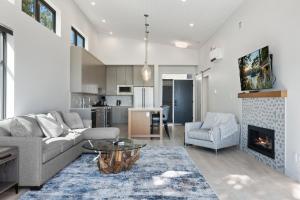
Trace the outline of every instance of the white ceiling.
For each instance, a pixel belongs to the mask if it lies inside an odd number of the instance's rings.
[[[150,29],[150,41],[166,44],[172,44],[178,40],[190,43],[192,48],[198,47],[211,37],[215,32],[225,21],[240,5],[245,0],[187,0],[184,2],[181,0],[74,0],[90,20],[101,33],[109,34],[109,32],[113,32],[113,36],[118,37],[125,37],[143,40],[144,36],[144,19],[143,15],[146,13],[150,15],[149,19]],[[193,22],[195,26],[192,28],[188,25]],[[95,6],[91,6],[91,2],[96,2]],[[105,19],[106,23],[101,22]]]

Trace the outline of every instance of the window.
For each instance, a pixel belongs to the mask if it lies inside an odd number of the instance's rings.
[[[40,23],[46,27],[54,32],[56,32],[56,11],[48,4],[43,0],[22,0],[22,10],[30,16],[34,18]]]
[[[0,119],[1,119],[5,118],[6,110],[6,80],[7,62],[7,34],[11,34],[12,36],[13,32],[12,31],[2,26],[0,26]]]
[[[71,30],[71,45],[77,46],[80,47],[85,48],[85,39],[76,29],[72,27]]]

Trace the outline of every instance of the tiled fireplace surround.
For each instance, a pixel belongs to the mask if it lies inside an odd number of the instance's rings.
[[[284,173],[285,165],[285,149],[286,115],[286,99],[282,97],[274,97],[270,98],[242,98],[242,111],[241,134],[241,142],[240,146],[242,150],[254,156],[258,160],[278,171]],[[275,130],[275,159],[270,158],[257,152],[252,150],[247,147],[248,131],[248,125],[251,125],[264,128]]]

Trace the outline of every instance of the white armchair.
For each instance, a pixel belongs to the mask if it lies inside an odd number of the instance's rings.
[[[234,115],[229,113],[216,113],[208,112],[204,121],[205,122],[193,122],[185,124],[185,145],[190,144],[208,148],[213,149],[217,152],[218,149],[220,149],[232,146],[239,145],[240,129],[239,125],[236,120]]]

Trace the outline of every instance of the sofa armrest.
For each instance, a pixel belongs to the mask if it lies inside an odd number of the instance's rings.
[[[10,136],[6,137],[0,137],[0,146],[13,146],[18,147],[19,153],[19,185],[22,186],[39,186],[41,183],[42,156],[42,138],[36,137],[13,137]]]
[[[185,123],[185,133],[187,133],[192,130],[195,129],[200,129],[203,123],[204,122],[188,122],[190,123]]]

